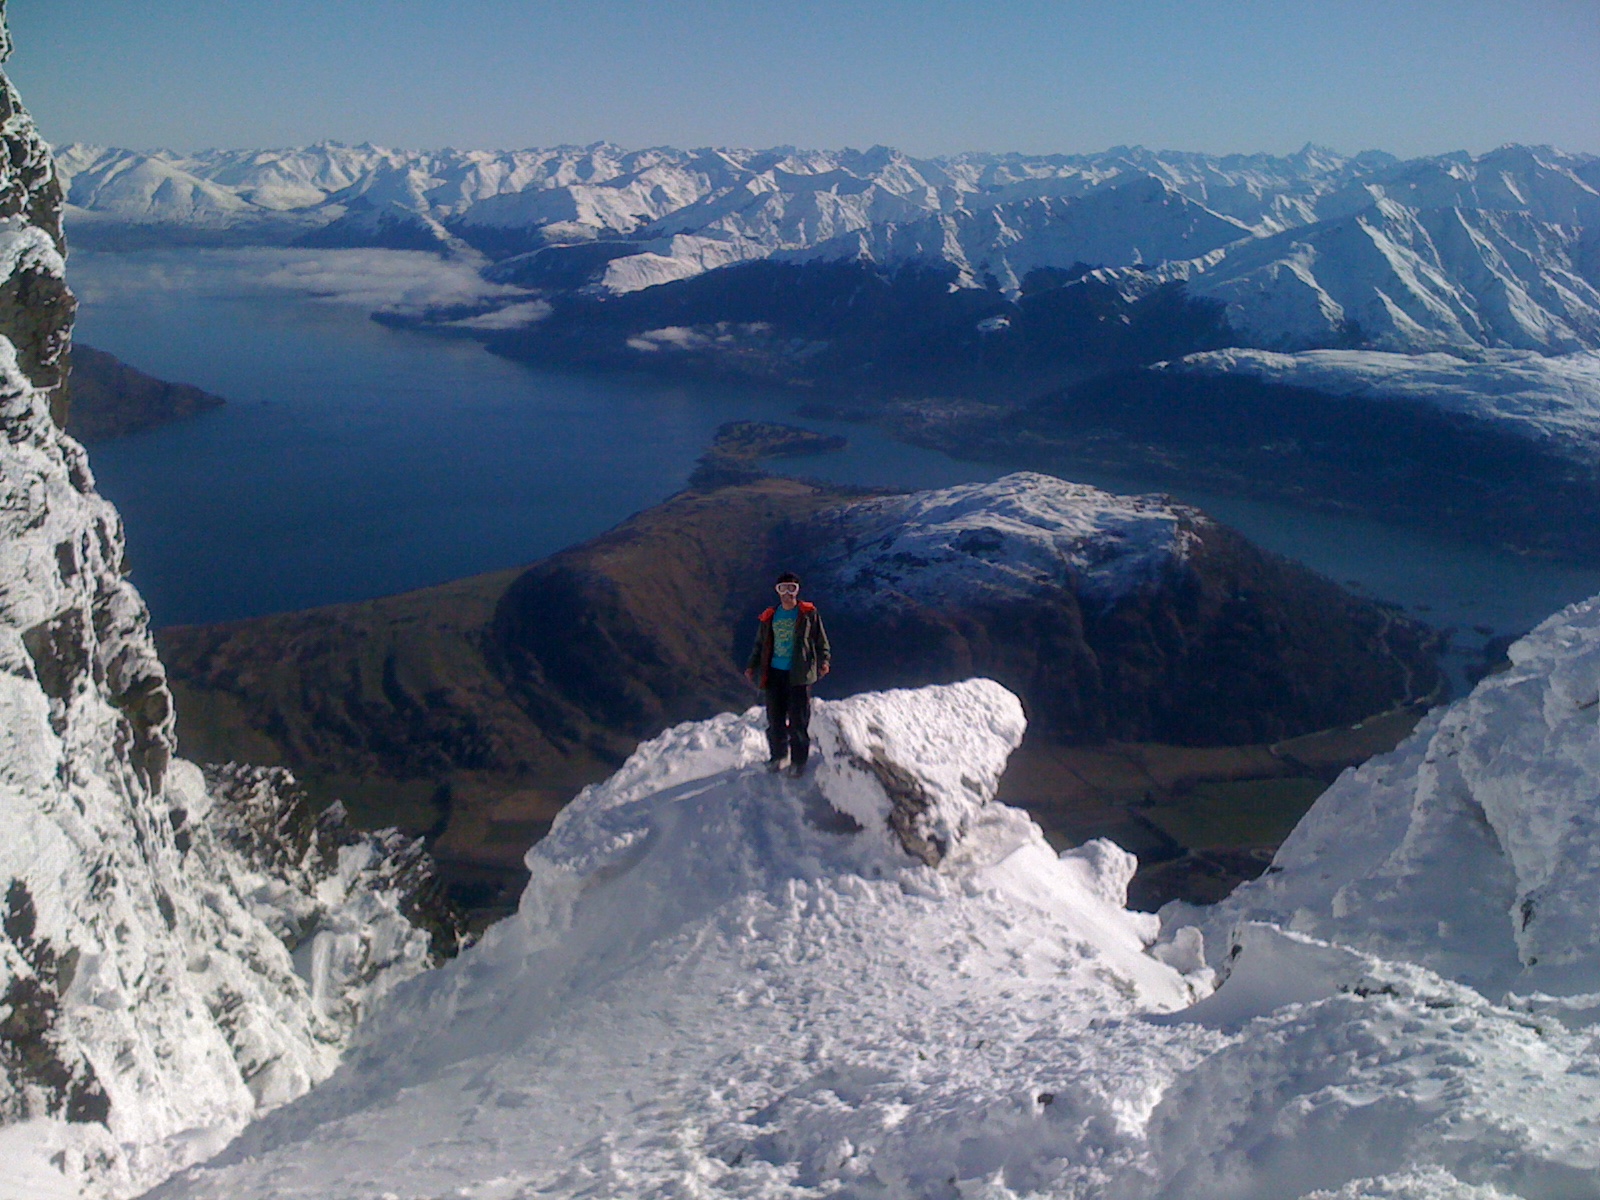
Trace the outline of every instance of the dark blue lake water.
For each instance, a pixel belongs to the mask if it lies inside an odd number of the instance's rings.
[[[850,438],[846,452],[785,462],[785,470],[841,482],[927,487],[997,477],[1003,469],[899,444],[868,428],[794,417],[795,397],[757,388],[686,386],[544,372],[495,358],[473,343],[384,328],[367,318],[372,307],[399,299],[435,299],[476,286],[469,273],[421,255],[374,251],[172,251],[74,255],[69,275],[81,298],[77,336],[157,376],[190,382],[228,398],[227,407],[172,426],[91,447],[100,487],[125,516],[134,578],[159,624],[210,622],[381,595],[529,562],[602,531],[680,489],[719,424],[737,418],[785,420]],[[1458,633],[1458,667],[1484,640],[1472,627],[1520,633],[1565,604],[1600,591],[1600,571],[1554,567],[1359,521],[1189,491],[1179,494],[1267,546]],[[1102,486],[1145,491],[1139,480],[1086,479]]]

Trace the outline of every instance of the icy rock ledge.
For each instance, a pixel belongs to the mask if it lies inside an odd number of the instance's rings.
[[[1600,705],[1600,600],[1598,596],[1555,615],[1510,648],[1511,668],[1482,681],[1468,697],[1424,720],[1407,743],[1345,775],[1321,797],[1279,851],[1269,872],[1205,913],[1174,905],[1164,914],[1169,929],[1190,923],[1203,928],[1212,965],[1224,965],[1237,927],[1252,921],[1271,921],[1316,938],[1427,968],[1501,1001],[1514,993],[1574,1019],[1600,1006],[1600,868]]]
[[[909,856],[936,867],[980,816],[994,796],[1008,758],[1021,741],[1026,725],[1020,701],[1006,689],[988,680],[973,680],[947,687],[868,694],[822,705],[815,733],[821,760],[815,778],[830,805],[865,828],[888,827]]]

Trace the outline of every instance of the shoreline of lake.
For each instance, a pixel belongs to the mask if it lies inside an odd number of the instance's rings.
[[[849,439],[845,451],[783,460],[783,472],[839,483],[916,488],[992,479],[1008,469],[901,442],[871,424],[797,416],[803,398],[787,388],[658,382],[542,371],[492,355],[475,342],[386,327],[367,318],[373,302],[354,266],[380,276],[403,252],[165,250],[74,255],[71,278],[83,294],[80,335],[147,372],[224,395],[229,406],[177,424],[95,446],[90,457],[104,492],[124,512],[133,574],[159,625],[206,623],[385,595],[528,563],[592,536],[681,489],[723,422],[748,419],[787,422]],[[1459,687],[1486,642],[1524,631],[1566,604],[1600,591],[1600,571],[1546,564],[1369,521],[1135,480],[1080,478],[1101,487],[1165,491],[1337,581],[1456,632],[1450,666]],[[323,281],[349,266],[356,285],[343,303],[261,283],[263,263]]]

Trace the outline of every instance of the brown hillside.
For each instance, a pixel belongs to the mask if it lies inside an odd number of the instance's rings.
[[[609,773],[638,741],[674,723],[754,703],[741,674],[758,610],[771,602],[770,579],[784,566],[799,569],[834,634],[836,672],[818,689],[821,696],[990,675],[1024,696],[1032,723],[1024,802],[1041,814],[1054,811],[1050,795],[1074,795],[1072,747],[1155,742],[1195,746],[1264,743],[1354,721],[1430,692],[1438,681],[1428,632],[1219,526],[1201,524],[1204,548],[1163,582],[1105,609],[1062,589],[988,608],[951,612],[899,607],[891,619],[864,598],[829,594],[827,522],[813,519],[852,495],[786,479],[768,478],[707,492],[687,491],[596,538],[532,566],[379,600],[214,626],[167,629],[159,641],[177,692],[182,753],[203,760],[233,759],[292,767],[320,797],[345,799],[357,821],[427,830],[447,871],[510,872],[576,789]],[[1127,807],[1179,792],[1198,778],[1240,779],[1240,758],[1226,755],[1227,767],[1178,774],[1165,783],[1104,788],[1105,804]],[[1060,825],[1075,835],[1096,825],[1076,808]],[[1269,777],[1297,773],[1262,748]]]

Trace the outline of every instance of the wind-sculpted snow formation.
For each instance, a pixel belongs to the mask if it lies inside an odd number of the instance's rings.
[[[141,599],[126,579],[122,528],[114,508],[97,493],[83,448],[62,432],[59,405],[74,304],[65,283],[59,191],[48,153],[9,83],[0,78],[0,590],[0,1038],[0,1194],[10,1197],[129,1195],[223,1144],[249,1117],[297,1095],[332,1069],[358,1017],[385,989],[428,964],[428,936],[402,911],[429,871],[409,844],[349,834],[335,815],[316,819],[283,771],[222,769],[208,783],[196,767],[175,758],[171,699]]]
[[[1278,853],[1273,870],[1204,917],[1209,939],[1220,944],[1236,922],[1281,918],[1293,931],[1346,944],[1366,953],[1418,963],[1500,1000],[1521,995],[1519,1006],[1585,1023],[1600,1017],[1600,837],[1595,802],[1600,793],[1600,730],[1595,693],[1600,686],[1600,597],[1559,613],[1510,648],[1510,668],[1483,681],[1469,697],[1429,718],[1402,747],[1345,776],[1321,798]]]
[[[105,228],[360,245],[480,252],[500,261],[495,277],[512,283],[544,249],[586,247],[585,270],[566,285],[622,294],[772,254],[807,261],[861,258],[893,268],[916,262],[953,268],[961,286],[996,288],[1015,299],[1035,269],[1099,268],[1132,293],[1163,281],[1184,280],[1192,295],[1221,301],[1240,344],[1290,350],[1335,345],[1409,351],[1464,347],[1565,351],[1600,348],[1600,158],[1514,145],[1477,157],[1453,154],[1403,161],[1373,151],[1351,157],[1310,147],[1294,155],[1204,155],[1121,147],[1091,155],[968,154],[920,160],[892,150],[626,150],[603,144],[535,150],[410,152],[326,144],[294,150],[149,153],[71,145],[57,156],[77,222]]]
[[[1600,599],[1555,619],[1513,650],[1514,668],[1427,723],[1410,745],[1341,779],[1280,854],[1271,874],[1214,911],[1169,908],[1157,939],[1148,917],[1123,908],[1132,859],[1105,841],[1054,854],[1025,816],[991,800],[994,781],[1023,730],[1018,702],[985,680],[819,704],[817,774],[800,783],[768,775],[758,712],[683,725],[644,745],[610,781],[582,792],[528,858],[532,876],[519,912],[456,962],[395,992],[331,1081],[259,1123],[225,1154],[156,1190],[160,1199],[405,1196],[985,1197],[1120,1200],[1550,1200],[1591,1196],[1600,1177],[1599,903],[1595,899],[1592,803],[1600,773],[1594,690],[1600,675]],[[923,821],[912,839],[895,820],[911,794]]]
[[[1253,1155],[1287,1173],[1297,1160],[1335,1151],[1388,1170],[1421,1159],[1498,1192],[1533,1198],[1593,1195],[1600,1181],[1600,937],[1600,874],[1595,803],[1600,793],[1600,734],[1595,697],[1600,681],[1600,597],[1557,614],[1511,648],[1509,669],[1482,682],[1469,697],[1427,719],[1407,743],[1341,778],[1317,803],[1279,851],[1268,874],[1209,911],[1174,905],[1163,915],[1170,931],[1196,921],[1213,962],[1231,964],[1228,984],[1190,1014],[1282,1047],[1278,1063],[1232,1049],[1194,1075],[1205,1104],[1180,1117],[1182,1094],[1172,1096],[1170,1132],[1204,1155],[1211,1178],[1244,1169],[1245,1148],[1217,1149],[1219,1130],[1255,1127]],[[1315,1086],[1287,1089],[1295,1060],[1315,1064]],[[1356,1028],[1349,1017],[1365,1007],[1376,1019]]]
[[[1025,815],[991,801],[1000,770],[1024,731],[1019,701],[993,683],[975,682],[819,704],[814,723],[821,760],[811,780],[769,776],[759,711],[680,726],[643,745],[613,779],[580,793],[527,858],[532,875],[519,910],[459,960],[395,993],[340,1073],[312,1095],[258,1125],[216,1163],[165,1185],[159,1197],[654,1195],[689,1187],[698,1195],[955,1194],[948,1182],[1020,1172],[1042,1187],[1056,1174],[1090,1180],[1102,1169],[1074,1151],[1131,1139],[1164,1083],[1220,1040],[1201,1026],[1146,1027],[1129,1019],[1137,1010],[1174,1011],[1207,988],[1207,972],[1186,975],[1144,953],[1156,919],[1122,908],[1133,859],[1105,841],[1057,856]],[[921,833],[944,844],[937,868],[923,865],[895,821],[913,795]]]

